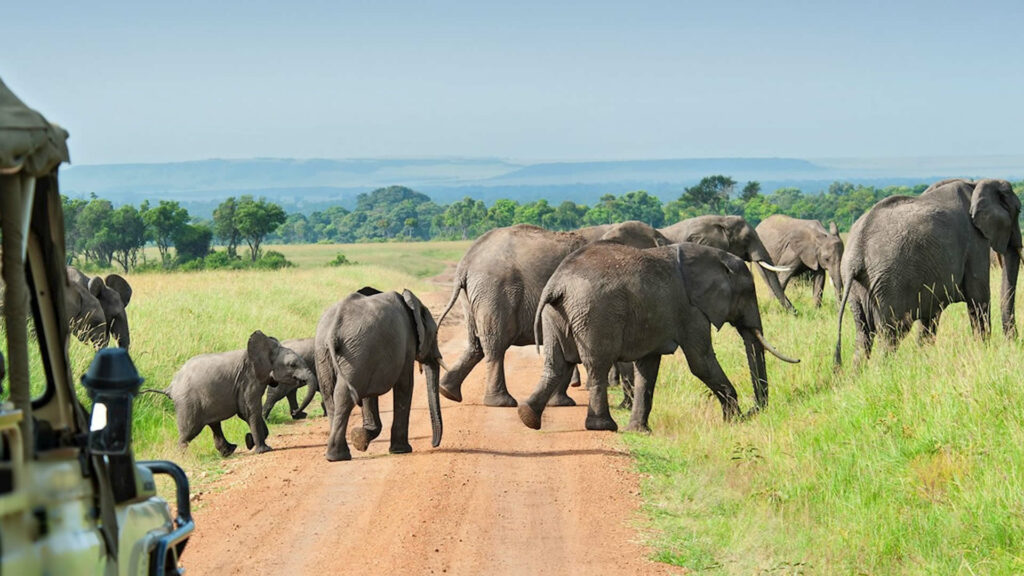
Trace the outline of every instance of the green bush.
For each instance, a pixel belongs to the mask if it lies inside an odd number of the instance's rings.
[[[288,261],[282,253],[275,251],[267,251],[263,256],[253,263],[253,268],[264,270],[275,270],[295,266],[292,262]]]
[[[343,253],[340,252],[336,254],[334,259],[327,264],[333,267],[349,265],[355,264],[355,262],[348,259]]]

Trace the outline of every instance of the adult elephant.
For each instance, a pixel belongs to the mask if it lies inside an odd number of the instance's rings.
[[[438,386],[441,358],[437,343],[437,326],[430,312],[411,291],[406,290],[401,294],[394,292],[383,293],[371,287],[365,287],[329,308],[321,317],[317,327],[314,348],[317,377],[325,402],[330,428],[326,457],[330,461],[349,460],[352,456],[345,438],[349,416],[356,403],[363,403],[364,426],[352,429],[352,442],[358,450],[365,450],[370,440],[381,432],[376,398],[393,389],[394,409],[389,452],[406,453],[412,450],[408,442],[408,429],[412,398],[414,363],[418,362],[426,377],[428,404],[432,426],[432,446],[438,446],[443,435]],[[372,397],[372,405],[364,402]]]
[[[771,255],[762,242],[757,233],[742,217],[733,215],[705,215],[681,221],[658,230],[673,243],[691,242],[724,250],[746,261],[757,263],[764,271],[769,288],[780,303],[788,312],[795,313],[795,309],[785,293],[776,273],[787,271],[783,268],[776,267]]]
[[[66,309],[73,333],[82,341],[90,343],[97,348],[106,347],[112,335],[118,342],[118,346],[127,350],[130,346],[130,333],[126,310],[132,296],[132,289],[126,280],[118,274],[110,274],[105,277],[89,277],[77,269],[71,266],[67,267],[68,288],[65,292]]]
[[[967,302],[971,326],[983,339],[990,333],[990,248],[1001,255],[1004,261],[1001,294],[1002,323],[1005,336],[1015,337],[1015,289],[1020,261],[1021,232],[1018,220],[1021,204],[1008,181],[993,179],[976,181],[953,179],[934,183],[918,197],[893,196],[879,202],[855,222],[849,234],[841,268],[842,277],[845,283],[840,309],[834,362],[841,364],[841,331],[845,305],[849,300],[856,325],[856,350],[869,358],[875,336],[880,334],[889,348],[894,348],[917,320],[923,323],[922,340],[929,341],[934,338],[942,310],[951,303]]]
[[[591,380],[586,428],[590,430],[617,430],[617,425],[610,415],[607,396],[607,374],[615,361],[634,361],[637,371],[629,430],[649,431],[648,422],[661,356],[682,348],[691,371],[710,388],[720,402],[726,421],[740,415],[736,391],[717,361],[712,344],[711,326],[718,328],[729,321],[743,337],[758,410],[768,405],[768,385],[764,355],[765,348],[788,362],[765,341],[751,272],[741,259],[722,250],[689,243],[643,250],[599,241],[576,252],[565,259],[549,280],[541,297],[535,319],[538,340],[545,339],[543,375],[531,397],[518,407],[521,420],[529,427],[539,430],[544,406],[551,395],[568,384],[573,364],[584,363]]]
[[[513,407],[518,403],[507,391],[504,369],[504,354],[510,346],[534,345],[533,321],[538,300],[546,282],[559,264],[567,255],[588,243],[587,236],[576,232],[554,232],[526,224],[490,230],[474,242],[457,266],[452,296],[438,322],[440,326],[462,293],[466,294],[464,306],[468,340],[466,349],[440,381],[440,394],[458,403],[462,401],[462,384],[470,372],[482,359],[486,362],[487,370],[484,404],[488,406]],[[602,237],[611,233],[615,241],[645,247],[667,242],[665,238],[650,226],[637,222],[630,222],[608,227],[602,233]],[[567,395],[562,394],[553,399],[554,404],[569,405],[575,404]]]
[[[840,271],[844,245],[834,222],[830,222],[828,231],[818,220],[799,219],[784,215],[778,214],[767,217],[754,229],[777,266],[789,268],[778,276],[782,289],[786,289],[790,280],[800,275],[811,275],[813,282],[812,292],[815,306],[820,307],[827,273],[831,278],[838,302],[841,297],[843,287]],[[768,272],[762,268],[761,272],[765,281],[770,282]]]

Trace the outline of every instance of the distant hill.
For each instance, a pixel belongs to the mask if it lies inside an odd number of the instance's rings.
[[[396,183],[429,194],[436,203],[445,204],[469,196],[490,202],[502,196],[525,201],[544,198],[555,204],[565,200],[591,204],[607,193],[619,194],[642,188],[666,200],[677,198],[683,189],[707,175],[726,174],[741,182],[757,179],[766,193],[783,186],[796,186],[809,193],[824,189],[835,179],[878,186],[926,182],[954,176],[1024,178],[1024,156],[991,156],[970,158],[801,159],[793,158],[714,158],[571,162],[516,162],[491,158],[379,159],[283,159],[263,158],[232,160],[220,159],[154,164],[73,165],[62,171],[62,193],[82,198],[94,193],[117,204],[164,199],[180,200],[193,214],[208,215],[224,198],[246,194],[268,197],[290,209],[306,212],[337,204],[352,208],[358,194]]]

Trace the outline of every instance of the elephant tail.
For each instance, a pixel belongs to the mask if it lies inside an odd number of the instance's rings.
[[[140,390],[139,395],[149,393],[154,393],[162,395],[168,398],[173,400],[169,393],[165,391],[152,388],[147,388]]]
[[[839,305],[837,340],[834,355],[834,360],[833,369],[838,370],[842,364],[841,351],[842,323],[844,314],[851,290],[852,278],[850,282],[846,282],[844,286],[842,299]]]
[[[453,291],[449,301],[445,309],[437,321],[437,327],[441,326],[446,316],[457,302],[459,294],[466,289],[466,275],[462,271],[457,269],[456,274],[455,283],[453,287]]]
[[[554,304],[561,300],[562,296],[562,292],[556,292],[557,289],[551,289],[550,282],[543,291],[535,313],[534,328],[535,346],[538,353],[540,353],[540,347],[543,342],[542,314],[545,307],[549,304]]]

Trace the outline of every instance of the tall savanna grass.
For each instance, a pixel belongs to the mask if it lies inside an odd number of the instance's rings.
[[[651,418],[652,435],[624,435],[643,474],[643,493],[658,559],[709,574],[1020,574],[1024,572],[1024,399],[1020,378],[1024,365],[1020,341],[1006,341],[998,325],[987,343],[973,337],[964,304],[953,305],[944,312],[935,345],[918,346],[915,330],[894,353],[877,352],[860,366],[853,363],[854,328],[849,309],[843,321],[844,367],[834,374],[831,359],[836,340],[836,301],[829,285],[822,309],[813,309],[808,285],[791,285],[787,293],[801,313],[797,318],[786,313],[759,282],[766,338],[782,351],[802,358],[801,365],[789,365],[768,356],[771,401],[768,409],[742,423],[723,424],[720,406],[688,370],[680,352],[663,362]],[[728,326],[714,337],[717,354],[746,408],[752,406],[753,396],[740,337]],[[993,300],[993,321],[999,325],[998,294]],[[1000,270],[994,270],[991,285],[998,290]]]

